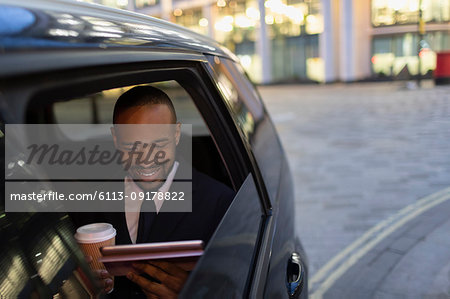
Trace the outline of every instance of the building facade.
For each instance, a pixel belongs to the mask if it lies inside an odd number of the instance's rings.
[[[130,10],[164,19],[184,26],[202,34],[207,35],[225,45],[239,57],[244,67],[255,82],[264,83],[297,81],[344,82],[380,77],[402,78],[417,75],[420,67],[421,74],[427,74],[435,68],[436,53],[450,50],[450,0],[89,0],[97,3]]]

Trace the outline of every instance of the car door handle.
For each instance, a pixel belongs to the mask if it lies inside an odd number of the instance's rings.
[[[298,298],[302,291],[304,282],[305,271],[300,259],[300,255],[294,252],[288,260],[286,276],[286,285],[289,297],[290,298]]]

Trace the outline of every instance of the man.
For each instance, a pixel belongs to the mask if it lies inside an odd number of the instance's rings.
[[[109,222],[117,229],[116,244],[127,244],[200,239],[207,243],[234,197],[234,192],[223,184],[192,168],[192,212],[164,212],[164,209],[174,204],[166,201],[130,201],[130,194],[141,192],[165,192],[178,190],[176,184],[178,177],[185,178],[187,166],[183,161],[177,161],[176,149],[180,141],[181,125],[177,120],[175,109],[169,97],[161,90],[148,86],[137,86],[122,94],[117,101],[114,108],[112,135],[115,147],[123,153],[123,161],[131,161],[126,168],[127,174],[124,180],[123,187],[125,198],[125,213],[81,213],[71,215],[77,226],[95,222]],[[115,298],[123,298],[138,297],[144,293],[148,298],[169,297],[176,297],[189,274],[173,264],[161,261],[156,262],[138,263],[134,265],[136,270],[125,277],[115,277],[114,290],[110,295]],[[157,151],[150,152],[150,159],[140,159],[135,155],[129,154],[141,145],[142,154],[140,158],[147,156],[152,149],[162,149],[163,154],[156,160]],[[144,137],[142,131],[127,125],[154,125],[159,130],[147,130]],[[107,272],[103,271],[101,275],[105,283],[105,289],[111,289],[112,283]],[[155,212],[143,212],[143,205],[154,204]]]

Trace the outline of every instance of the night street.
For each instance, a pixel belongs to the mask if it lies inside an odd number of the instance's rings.
[[[442,298],[448,298],[450,281],[450,223],[448,219],[450,212],[450,156],[448,150],[450,143],[450,86],[435,87],[428,81],[423,89],[407,90],[405,82],[319,85],[292,85],[266,86],[259,89],[280,134],[289,159],[295,182],[297,226],[309,259],[309,276],[310,294],[314,298]]]

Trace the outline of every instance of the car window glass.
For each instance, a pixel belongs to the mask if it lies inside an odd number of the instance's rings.
[[[251,174],[250,174],[243,183],[222,222],[209,244],[207,252],[199,262],[183,290],[180,298],[213,298],[220,294],[224,298],[242,298],[246,292],[247,283],[252,270],[254,253],[258,250],[257,245],[258,235],[262,219],[258,192],[255,183]]]
[[[93,290],[91,285],[87,285],[85,281],[94,279],[83,257],[74,250],[77,246],[75,242],[71,237],[72,233],[71,224],[67,216],[62,216],[57,213],[43,214],[10,213],[2,215],[0,219],[0,236],[2,240],[0,247],[2,254],[0,258],[0,274],[3,279],[0,283],[0,298],[82,298],[95,297],[95,293],[99,294],[99,290]]]
[[[259,96],[240,65],[231,60],[214,56],[208,56],[208,60],[214,72],[218,87],[222,93],[226,102],[229,107],[236,122],[240,128],[247,142],[251,145],[251,149],[256,158],[270,197],[273,202],[276,198],[277,188],[281,169],[282,149],[274,127],[269,117],[265,114],[264,107]]]
[[[258,122],[264,115],[264,109],[262,104],[254,90],[254,88],[248,80],[239,80],[243,75],[243,70],[231,60],[217,57],[218,56],[209,56],[208,59],[217,76],[218,87],[223,94],[229,107],[233,112],[236,120],[245,137],[249,139],[254,132],[255,128],[255,122]]]

